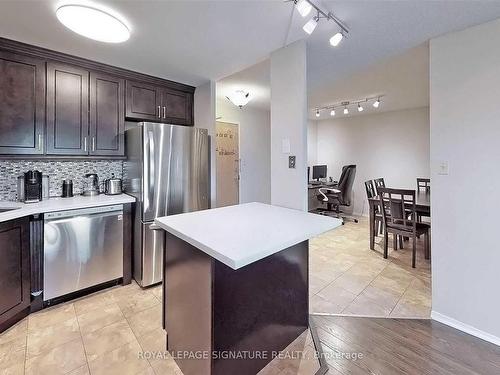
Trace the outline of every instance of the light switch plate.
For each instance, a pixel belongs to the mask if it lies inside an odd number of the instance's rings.
[[[296,163],[296,156],[289,156],[289,168],[294,169],[295,169]]]
[[[449,167],[448,162],[444,161],[442,162],[440,162],[438,168],[438,175],[448,175],[449,173]]]

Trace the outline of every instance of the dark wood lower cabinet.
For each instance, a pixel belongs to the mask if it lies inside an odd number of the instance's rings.
[[[19,320],[28,315],[30,308],[30,274],[29,231],[29,220],[27,217],[0,223],[0,332],[2,332]]]

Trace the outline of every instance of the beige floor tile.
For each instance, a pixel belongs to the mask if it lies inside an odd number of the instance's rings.
[[[402,293],[398,293],[394,291],[390,290],[386,290],[370,285],[364,289],[360,296],[364,296],[371,300],[376,302],[379,306],[385,307],[391,310],[394,308],[402,296]]]
[[[4,369],[0,367],[0,375],[24,375],[25,371],[25,365],[24,361],[21,361],[21,362]]]
[[[135,337],[126,320],[122,320],[95,331],[82,336],[88,361],[91,361],[104,354],[135,340]]]
[[[157,375],[164,374],[182,375],[182,373],[177,365],[166,349],[166,332],[162,329],[157,329],[137,338],[144,352],[155,353],[159,354],[149,358],[149,361],[154,370]]]
[[[341,288],[346,290],[356,295],[360,293],[372,282],[374,278],[373,276],[361,275],[350,274],[348,271],[333,282],[329,287],[336,288]]]
[[[83,335],[87,334],[119,321],[124,319],[124,316],[119,307],[116,303],[112,303],[97,309],[92,310],[81,315],[77,315],[80,328]]]
[[[15,339],[21,337],[26,337],[27,333],[28,323],[28,318],[25,318],[10,328],[0,334],[0,345],[1,345],[13,339]]]
[[[398,318],[427,318],[430,316],[431,308],[417,304],[400,300],[391,313],[389,317]]]
[[[384,317],[388,316],[391,312],[392,308],[380,306],[370,299],[365,296],[360,295],[348,306],[342,311],[342,314],[348,314],[364,316],[369,316]]]
[[[110,352],[104,354],[89,362],[90,371],[92,375],[135,375],[149,368],[149,362],[145,359],[139,358],[139,354],[142,350],[136,339]]]
[[[134,375],[156,375],[154,369],[150,366],[145,369],[139,372]],[[164,373],[165,375],[167,374],[165,373]]]
[[[339,286],[335,282],[330,284],[319,292],[316,294],[326,300],[330,301],[334,303],[339,306],[345,307],[349,304],[356,298],[356,294],[352,293],[349,291]]]
[[[26,375],[54,375],[65,374],[81,367],[86,363],[84,348],[80,337],[79,339],[73,341],[59,346],[30,359],[26,360]]]
[[[345,306],[338,305],[331,301],[327,300],[317,295],[311,297],[309,307],[309,312],[312,313],[332,314],[336,314],[341,313]]]
[[[140,292],[138,293],[131,294],[125,298],[122,298],[117,301],[117,303],[125,316],[127,318],[139,312],[143,311],[161,303],[150,293],[146,292]]]
[[[160,285],[149,288],[147,290],[155,296],[160,302],[162,301],[162,297],[163,293],[162,285],[160,283]]]
[[[85,365],[78,368],[70,372],[68,375],[90,375],[90,371],[87,364],[85,364]]]
[[[375,287],[390,292],[399,293],[401,296],[410,284],[410,281],[403,282],[396,280],[391,279],[391,278],[380,275],[374,279],[370,285],[370,286]]]
[[[105,293],[100,292],[92,295],[84,297],[74,302],[75,310],[77,316],[80,315],[99,310],[115,302]]]
[[[127,320],[132,330],[137,337],[141,336],[151,331],[158,329],[162,329],[162,304],[158,304],[153,307],[135,314],[128,317]]]
[[[76,317],[44,328],[29,331],[27,339],[27,358],[31,358],[58,346],[65,343],[72,341],[81,337],[78,324]]]
[[[69,303],[49,308],[36,313],[32,314],[28,317],[28,330],[36,330],[50,326],[76,317],[73,303]]]
[[[0,370],[10,368],[24,362],[26,350],[26,337],[18,337],[8,341],[0,345]]]

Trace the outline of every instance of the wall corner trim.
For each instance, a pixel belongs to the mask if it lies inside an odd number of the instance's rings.
[[[435,311],[431,311],[431,319],[439,322],[454,328],[471,335],[491,343],[500,346],[500,338],[486,332],[480,330],[474,327],[464,323],[445,315]]]

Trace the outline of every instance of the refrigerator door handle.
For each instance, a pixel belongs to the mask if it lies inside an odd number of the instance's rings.
[[[147,195],[145,201],[145,211],[151,208],[154,206],[151,201],[154,199],[155,174],[154,147],[155,149],[154,140],[154,135],[152,131],[147,132],[148,141],[147,146],[148,150],[146,151],[147,159],[147,170],[145,170],[145,176],[147,180],[146,183],[146,187]]]

